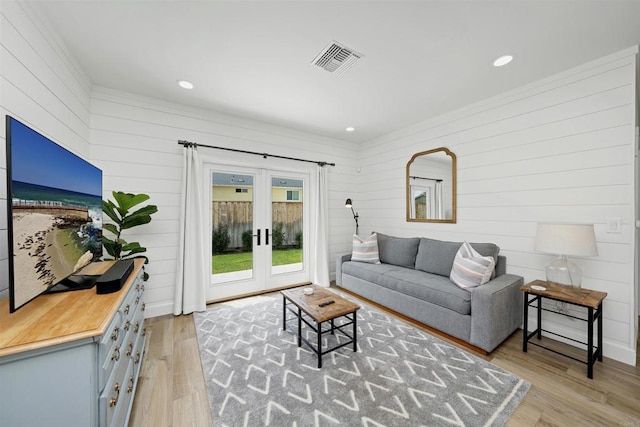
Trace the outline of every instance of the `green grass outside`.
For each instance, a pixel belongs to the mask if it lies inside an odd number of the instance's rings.
[[[237,253],[217,255],[212,256],[212,273],[216,274],[248,270],[252,268],[252,252]],[[289,249],[285,250],[272,250],[272,265],[275,266],[298,263],[302,263],[302,249]]]

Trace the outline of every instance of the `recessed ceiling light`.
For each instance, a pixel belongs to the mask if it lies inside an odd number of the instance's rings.
[[[194,87],[193,83],[190,82],[185,80],[178,80],[177,82],[179,86],[185,89],[193,89]]]
[[[353,127],[347,127],[345,130],[348,132],[354,132],[355,130],[355,128]]]
[[[513,56],[509,55],[504,55],[499,57],[493,61],[493,66],[496,67],[500,67],[506,65],[512,61],[513,60]]]

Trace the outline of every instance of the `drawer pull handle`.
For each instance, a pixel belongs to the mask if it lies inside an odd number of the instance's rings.
[[[139,329],[139,322],[136,322],[134,328],[133,332],[136,334],[138,333]]]
[[[138,305],[140,301],[140,297],[138,297],[140,296],[136,297],[135,304]]]
[[[135,285],[137,286],[135,287],[136,291],[139,291],[140,289],[140,284],[139,283]]]
[[[125,323],[124,327],[122,328],[126,331],[128,331],[130,327],[131,323],[130,320],[127,320]]]
[[[113,360],[118,361],[120,357],[120,346],[116,347],[112,356],[111,355],[111,360]]]
[[[142,336],[146,336],[146,328],[144,328],[143,327]]]
[[[117,341],[119,334],[119,327],[116,327],[112,333],[111,336],[111,338],[113,341]]]
[[[128,303],[125,307],[124,312],[125,315],[128,315],[130,310],[130,306]]]
[[[126,356],[129,357],[131,356],[133,348],[133,341],[130,341],[126,351]]]
[[[136,364],[138,364],[140,361],[141,355],[139,350],[136,354],[134,362]]]
[[[141,290],[143,293],[145,289],[145,285],[143,283],[141,286]]]
[[[146,311],[145,310],[146,303],[143,302],[141,309],[142,311]]]
[[[109,402],[109,406],[112,407],[116,406],[117,403],[119,398],[120,387],[119,383],[116,383],[114,387],[115,393],[116,391],[116,396],[115,398],[111,398]]]
[[[134,377],[132,374],[129,380],[129,386],[127,388],[127,393],[131,393],[133,389],[134,381]]]

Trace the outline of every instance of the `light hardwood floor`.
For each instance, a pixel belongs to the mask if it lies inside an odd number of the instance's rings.
[[[514,426],[609,426],[640,427],[640,362],[634,367],[606,358],[594,366],[594,380],[586,378],[586,365],[538,347],[530,346],[528,353],[522,353],[522,331],[518,330],[491,354],[485,356],[477,355],[528,380],[533,385],[507,425]],[[152,426],[157,427],[208,426],[213,425],[209,409],[192,315],[175,317],[169,315],[146,320],[148,347],[143,364],[130,421],[130,427]],[[554,344],[576,356],[584,357],[571,347],[546,340],[550,344]]]

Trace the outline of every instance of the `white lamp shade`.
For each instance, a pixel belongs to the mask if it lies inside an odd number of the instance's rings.
[[[561,255],[580,256],[597,256],[598,254],[593,224],[548,223],[538,223],[535,244],[535,250],[539,252]]]

